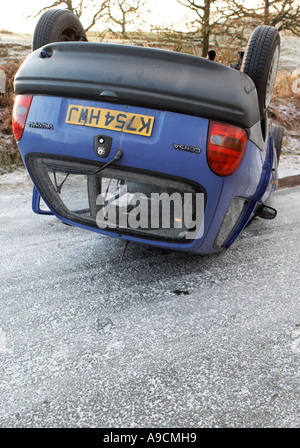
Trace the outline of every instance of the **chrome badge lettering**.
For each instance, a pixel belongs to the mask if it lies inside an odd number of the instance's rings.
[[[201,148],[199,147],[189,146],[181,144],[177,144],[173,143],[173,145],[174,149],[183,151],[192,152],[190,153],[200,154],[201,152]]]
[[[54,130],[54,126],[53,124],[49,124],[45,122],[29,122],[28,125],[31,128],[39,129]]]

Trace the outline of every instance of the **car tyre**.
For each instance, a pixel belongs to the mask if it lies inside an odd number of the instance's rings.
[[[279,163],[279,159],[281,154],[282,145],[284,133],[284,128],[281,126],[277,125],[273,125],[270,130],[270,134],[273,136],[273,140],[276,152],[277,158],[277,164]]]
[[[59,9],[52,9],[45,12],[38,21],[34,31],[32,46],[33,51],[49,43],[65,41],[87,41],[86,34],[78,17],[69,10]]]
[[[248,42],[242,62],[241,71],[249,76],[253,81],[257,90],[259,107],[261,118],[263,118],[269,106],[271,99],[275,83],[278,66],[280,50],[280,38],[278,30],[275,27],[263,25],[257,27],[252,34]]]

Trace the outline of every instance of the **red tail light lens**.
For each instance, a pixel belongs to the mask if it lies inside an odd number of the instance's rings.
[[[208,136],[207,151],[208,163],[211,170],[216,174],[220,176],[227,176],[233,174],[239,167],[243,159],[247,144],[247,133],[241,128],[216,122],[211,122],[210,124]]]
[[[13,134],[18,142],[22,137],[28,114],[32,99],[33,95],[18,95],[15,100],[13,112],[12,123]]]

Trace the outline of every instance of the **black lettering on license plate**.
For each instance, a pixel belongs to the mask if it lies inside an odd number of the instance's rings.
[[[69,105],[65,122],[69,124],[92,127],[111,130],[139,135],[147,137],[151,136],[153,129],[154,121],[154,117],[145,115],[130,113],[132,112],[124,112],[99,108],[81,106],[77,105]]]

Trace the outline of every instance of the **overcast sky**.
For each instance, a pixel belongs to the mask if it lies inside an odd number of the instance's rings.
[[[33,33],[33,32],[37,19],[31,18],[25,18],[29,15],[35,15],[41,8],[54,2],[54,0],[9,0],[5,1],[1,0],[0,30],[5,29],[9,31],[24,33]],[[151,5],[151,14],[147,16],[147,22],[158,23],[162,25],[164,22],[169,25],[172,21],[178,24],[182,22],[184,15],[188,14],[188,9],[180,5],[174,0],[152,0],[148,3]],[[83,20],[83,24],[85,27],[84,18]]]

